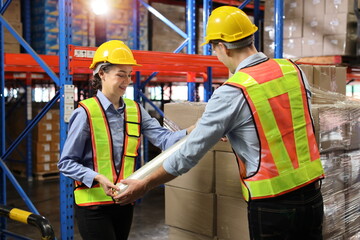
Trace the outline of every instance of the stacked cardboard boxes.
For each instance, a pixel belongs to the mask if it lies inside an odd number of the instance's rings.
[[[57,176],[57,163],[59,159],[60,148],[59,145],[59,108],[55,108],[49,110],[45,115],[33,129],[31,132],[31,137],[32,146],[30,146],[32,154],[31,158],[32,164],[32,172],[38,180],[45,179],[50,175]],[[19,106],[12,106],[12,104],[8,104],[9,109],[16,107],[16,111],[11,112],[6,122],[7,135],[10,141],[7,142],[8,146],[23,132],[26,127],[27,122],[26,109],[26,103]],[[11,170],[18,175],[25,176],[27,168],[26,164],[27,156],[27,139],[24,139],[10,155],[7,159],[6,163],[10,170]],[[34,118],[42,108],[44,104],[33,103],[32,116],[27,117]]]
[[[318,130],[319,146],[322,161],[325,171],[325,178],[322,183],[322,190],[324,201],[324,223],[323,231],[325,239],[356,239],[358,232],[357,226],[360,224],[360,218],[357,209],[360,209],[360,174],[359,170],[360,138],[359,133],[360,103],[347,100],[329,104],[313,104],[313,117],[316,118],[315,125]]]
[[[313,0],[309,1],[297,0],[284,0],[284,21],[283,56],[287,58],[313,56],[342,55],[356,55],[356,39],[357,21],[354,12],[354,0]],[[264,51],[269,57],[273,57],[274,47],[274,34],[275,32],[273,18],[274,20],[274,1],[265,1],[264,45]]]
[[[194,168],[187,173],[173,180],[166,185],[165,194],[165,220],[166,224],[170,225],[169,239],[173,240],[188,239],[201,239],[205,240],[216,239],[249,239],[246,204],[242,198],[240,185],[239,174],[236,161],[229,144],[221,142],[208,151],[205,155]],[[202,114],[205,108],[205,103],[172,103],[165,105],[165,116],[174,122],[181,128],[185,128],[195,123]]]
[[[346,81],[347,67],[340,67],[332,65],[299,65],[305,74],[307,79],[309,83],[313,88],[318,89],[324,92],[328,92],[346,95]],[[312,102],[317,103],[316,101],[322,101],[315,95]]]
[[[57,55],[59,51],[59,23],[58,0],[35,0],[31,1],[32,27],[32,46],[37,53],[49,55]],[[72,21],[71,25],[72,33],[72,44],[79,46],[95,46],[94,18],[94,14],[90,11],[90,7],[86,0],[78,0],[72,2]]]
[[[109,10],[110,10],[106,17],[105,31],[106,33],[106,40],[121,40],[126,44],[132,49],[134,49],[134,39],[136,36],[133,27],[134,2],[129,0],[110,0],[108,2],[110,6]],[[148,11],[141,3],[138,14],[139,20],[139,41],[140,43],[139,50],[148,50]]]
[[[22,36],[22,32],[21,13],[21,1],[19,0],[13,0],[7,9],[4,14],[4,17],[19,35]],[[20,45],[19,43],[11,33],[4,27],[4,46],[5,52],[10,53],[20,53]]]
[[[320,66],[300,65],[313,88],[312,114],[314,122],[315,132],[321,156],[321,160],[325,171],[325,178],[322,182],[322,190],[324,201],[324,220],[323,231],[324,239],[356,239],[358,232],[357,227],[360,222],[360,218],[356,209],[360,209],[360,195],[359,191],[360,185],[359,159],[360,139],[359,123],[360,115],[360,102],[353,100],[345,99],[345,88],[346,70],[344,67],[326,66]]]
[[[46,114],[39,122],[34,129],[33,134],[33,172],[36,174],[40,174],[54,172],[58,171],[57,167],[57,163],[59,159],[60,146],[59,143],[59,134],[60,130],[59,123],[59,110],[51,109]]]
[[[302,52],[302,45],[303,13],[303,0],[285,0],[284,3],[283,40],[283,56],[286,58],[291,58],[301,56]],[[274,57],[274,42],[275,38],[274,15],[274,0],[265,1],[264,26],[264,53],[270,57]]]

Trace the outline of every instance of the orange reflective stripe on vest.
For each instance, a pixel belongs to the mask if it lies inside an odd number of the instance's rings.
[[[126,105],[125,120],[124,129],[125,127],[125,132],[124,139],[125,137],[124,146],[122,161],[122,165],[120,175],[120,179],[126,178],[134,172],[135,168],[135,160],[138,155],[138,150],[140,143],[140,124],[141,118],[140,111],[139,107],[137,103],[133,101],[128,99],[124,99]]]
[[[91,137],[93,156],[93,161],[94,171],[105,176],[115,184],[119,182],[125,176],[132,174],[134,170],[137,153],[140,142],[140,124],[141,118],[140,111],[136,102],[128,99],[123,99],[126,105],[124,113],[124,129],[124,145],[122,161],[122,165],[118,176],[115,166],[113,157],[113,146],[110,128],[109,128],[107,118],[103,108],[98,98],[94,97],[80,102],[79,105],[85,109],[88,117]],[[82,186],[75,189],[74,194],[76,204],[82,206],[105,204],[109,204],[113,203],[113,199],[105,194],[101,186],[98,184],[90,188]],[[134,134],[130,137],[128,133]]]
[[[241,88],[251,110],[259,138],[260,148],[259,159],[260,157],[260,165],[258,171],[255,175],[242,179],[243,183],[243,195],[246,200],[253,199],[273,197],[295,189],[318,179],[323,176],[323,169],[320,161],[320,157],[316,142],[304,85],[299,69],[290,61],[283,59],[271,59],[255,66],[243,69],[238,72],[224,84],[227,84]]]

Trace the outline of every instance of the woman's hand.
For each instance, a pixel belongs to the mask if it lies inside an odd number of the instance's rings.
[[[115,185],[111,182],[110,182],[108,178],[103,175],[99,174],[95,176],[94,180],[98,182],[100,182],[99,183],[103,189],[106,195],[111,197],[115,197],[116,196],[116,192],[120,190],[118,186]]]

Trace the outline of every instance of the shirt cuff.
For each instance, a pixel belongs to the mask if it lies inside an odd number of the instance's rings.
[[[92,186],[95,176],[99,174],[100,173],[98,173],[94,171],[91,171],[85,175],[83,180],[82,183],[83,183],[88,187],[90,188]]]

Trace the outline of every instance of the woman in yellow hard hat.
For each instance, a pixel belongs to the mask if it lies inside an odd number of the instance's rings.
[[[127,190],[115,197],[125,204],[135,199],[158,184],[162,184],[186,172],[198,162],[206,152],[223,136],[227,136],[231,144],[237,160],[243,197],[248,203],[249,236],[242,238],[256,240],[265,239],[318,240],[322,239],[323,202],[319,181],[324,177],[324,173],[314,133],[310,109],[310,89],[305,75],[296,64],[286,59],[270,59],[264,54],[257,51],[253,43],[253,34],[258,30],[243,11],[235,7],[224,6],[214,9],[209,18],[206,31],[205,44],[210,43],[218,58],[234,75],[215,91],[207,104],[205,111],[186,141],[177,152],[165,160],[162,167],[143,180],[123,180],[122,183],[128,185]],[[245,232],[230,239],[241,239]],[[241,221],[236,221],[238,225],[245,224]]]
[[[156,146],[164,150],[186,135],[186,130],[173,132],[161,127],[159,123],[146,112],[143,107],[134,101],[123,97],[128,86],[131,82],[132,66],[140,66],[135,60],[131,51],[122,41],[114,40],[104,43],[96,51],[90,67],[93,71],[94,79],[92,85],[97,92],[95,97],[81,101],[78,108],[74,111],[70,119],[68,134],[58,165],[59,170],[66,176],[75,180],[75,188],[74,193],[76,218],[79,231],[83,239],[89,239],[124,240],[128,238],[133,214],[133,203],[121,207],[113,198],[118,188],[116,184],[134,172],[139,150],[141,134],[145,136]]]

